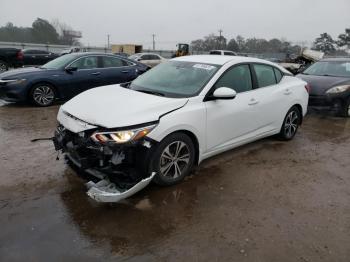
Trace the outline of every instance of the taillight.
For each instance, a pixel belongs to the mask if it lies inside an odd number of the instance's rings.
[[[308,83],[307,85],[306,83],[305,88],[308,93],[310,93],[311,89],[311,87]]]
[[[19,60],[23,60],[23,52],[21,51],[20,50],[17,54],[17,59]]]

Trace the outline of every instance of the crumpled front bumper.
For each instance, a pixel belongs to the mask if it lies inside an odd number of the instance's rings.
[[[156,173],[154,172],[148,177],[142,180],[129,189],[123,191],[117,188],[116,185],[107,180],[102,180],[97,183],[91,181],[86,184],[89,189],[87,195],[98,202],[119,202],[119,201],[129,197],[140,191],[146,187],[150,183],[154,177]]]
[[[145,172],[151,149],[153,144],[149,141],[140,141],[134,144],[122,145],[99,145],[89,139],[90,133],[74,133],[66,129],[60,125],[55,132],[53,140],[56,150],[60,151],[64,154],[67,161],[76,169],[93,177],[95,182],[90,181],[86,184],[89,189],[87,193],[89,197],[99,202],[117,202],[123,199],[127,198],[146,187],[152,180],[155,175],[154,171],[150,173]]]

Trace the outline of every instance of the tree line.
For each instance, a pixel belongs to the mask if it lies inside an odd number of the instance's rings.
[[[325,53],[330,55],[340,53],[347,53],[343,50],[346,49],[350,49],[350,28],[346,28],[344,33],[340,34],[337,39],[333,39],[330,34],[326,33],[322,33],[318,38],[316,38],[313,44],[313,49],[324,52]]]
[[[192,51],[208,51],[216,49],[223,49],[241,53],[276,53],[297,54],[301,54],[302,46],[294,44],[284,39],[279,39],[275,38],[268,40],[261,38],[245,38],[239,35],[235,38],[230,39],[229,41],[223,36],[217,36],[213,34],[210,34],[202,39],[198,39],[191,42]],[[322,34],[314,41],[312,49],[322,51],[329,55],[338,54],[346,55],[347,54],[344,50],[344,47],[350,49],[350,28],[345,30],[345,33],[339,35],[337,40],[333,40],[329,34],[325,33]]]
[[[11,42],[25,42],[30,43],[51,44],[74,45],[80,45],[78,38],[66,33],[72,29],[72,28],[56,19],[51,23],[46,20],[41,18],[38,18],[33,22],[31,27],[16,27],[13,23],[9,22],[4,26],[0,27],[0,41]]]
[[[276,38],[268,40],[260,38],[245,38],[239,35],[235,38],[233,38],[228,41],[224,36],[217,36],[213,34],[204,37],[204,39],[198,39],[191,42],[191,46],[194,51],[209,51],[215,49],[223,49],[230,50],[235,52],[244,53],[296,53],[300,52],[301,48],[299,45],[294,45],[287,41],[283,39],[278,39]]]

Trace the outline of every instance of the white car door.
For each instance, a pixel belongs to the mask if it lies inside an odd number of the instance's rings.
[[[213,88],[209,93],[212,93],[216,88],[223,87],[233,88],[238,93],[234,99],[226,100],[211,100],[205,102],[207,113],[207,153],[208,153],[229,147],[241,141],[248,139],[253,131],[257,129],[258,125],[255,119],[257,112],[252,108],[256,105],[255,94],[255,90],[253,90],[253,83],[250,68],[248,64],[234,66],[224,72],[220,79],[216,83]]]

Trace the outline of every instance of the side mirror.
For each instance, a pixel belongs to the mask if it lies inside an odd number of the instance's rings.
[[[211,98],[213,99],[211,100],[216,99],[224,99],[222,100],[229,99],[233,99],[235,98],[237,94],[236,91],[230,88],[226,87],[221,87],[217,89],[216,89],[212,95]]]
[[[71,73],[76,71],[79,69],[76,67],[69,67],[65,68],[65,70],[67,73]]]

